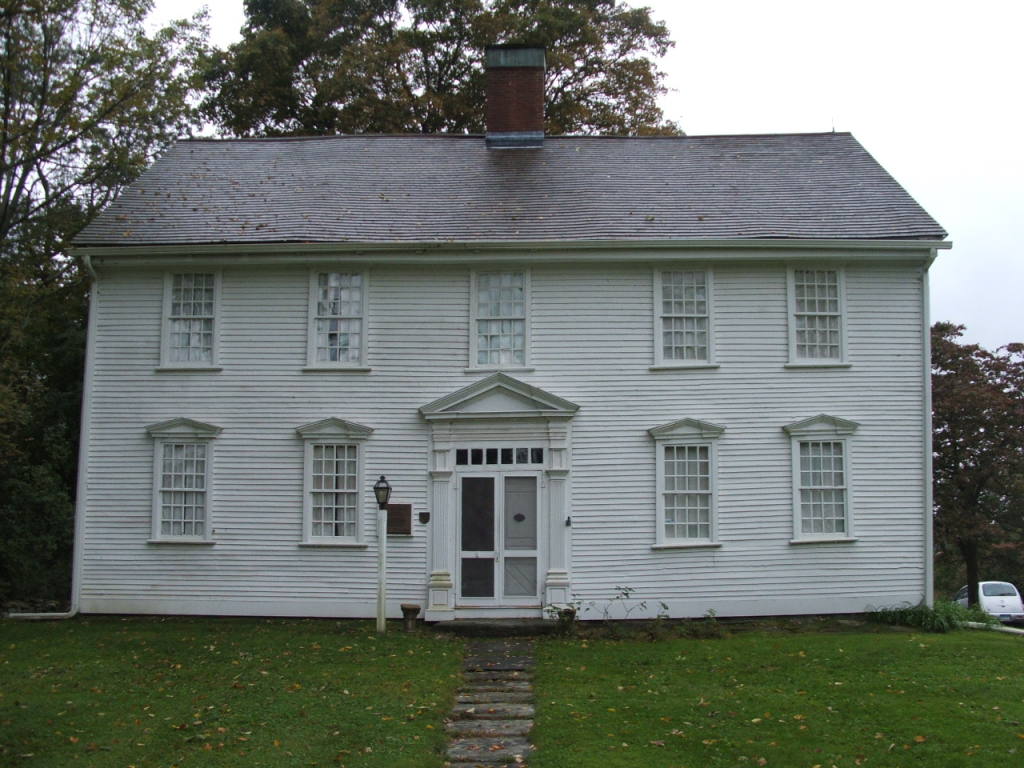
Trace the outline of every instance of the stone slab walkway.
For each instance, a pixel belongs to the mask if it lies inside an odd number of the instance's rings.
[[[534,716],[532,674],[534,664],[532,641],[519,639],[488,639],[471,642],[463,665],[464,681],[459,690],[447,729],[452,738],[447,751],[447,765],[453,768],[524,768],[533,748],[529,738]]]

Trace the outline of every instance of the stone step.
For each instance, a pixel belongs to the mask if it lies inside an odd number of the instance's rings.
[[[501,739],[467,737],[454,739],[450,744],[447,751],[447,759],[455,764],[476,763],[487,765],[515,763],[517,757],[524,758],[532,750],[532,746],[526,739],[519,737],[499,738]]]
[[[500,681],[529,681],[533,678],[530,672],[515,670],[487,670],[485,671],[468,671],[464,672],[463,676],[467,683],[493,682]]]
[[[513,656],[496,658],[491,656],[469,656],[463,662],[463,671],[524,671],[532,669],[534,665],[533,658],[526,656]]]
[[[481,693],[486,690],[501,691],[512,691],[516,690],[527,691],[534,690],[534,685],[528,680],[484,680],[479,682],[468,683],[458,690],[464,693]]]
[[[531,702],[534,694],[530,691],[485,691],[481,692],[461,692],[457,694],[456,703],[478,703],[480,704],[498,702]]]
[[[461,736],[495,737],[524,736],[532,729],[533,721],[528,719],[519,720],[462,720],[452,721],[446,724],[446,731]]]
[[[489,704],[468,704],[458,703],[453,707],[452,714],[456,719],[488,719],[499,720],[533,718],[534,714],[534,708],[531,704],[515,703],[496,703]]]

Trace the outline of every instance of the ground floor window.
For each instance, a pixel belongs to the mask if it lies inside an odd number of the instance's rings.
[[[158,541],[204,541],[209,539],[211,527],[210,495],[211,491],[213,442],[221,428],[186,418],[178,418],[148,426],[147,431],[154,441],[154,475],[152,539]]]

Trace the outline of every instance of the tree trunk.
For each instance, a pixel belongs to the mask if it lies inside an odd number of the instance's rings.
[[[979,550],[978,541],[971,539],[959,539],[958,544],[965,563],[968,591],[968,607],[974,607],[980,604],[978,583],[979,579]]]

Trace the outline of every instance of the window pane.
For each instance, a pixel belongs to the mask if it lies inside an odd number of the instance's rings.
[[[665,519],[665,538],[670,539],[690,539],[711,540],[711,514],[710,447],[700,445],[679,445],[664,447],[664,487],[663,500]]]
[[[661,272],[662,296],[661,308],[662,336],[662,355],[665,360],[704,361],[709,360],[707,281],[706,273],[702,271]]]
[[[213,273],[173,274],[171,281],[171,298],[167,329],[168,360],[172,362],[212,362],[213,354],[214,295],[215,279]]]
[[[358,506],[357,449],[356,445],[340,444],[314,444],[312,448],[311,509],[311,535],[317,537],[336,537],[355,538],[357,534]]]
[[[172,536],[203,536],[205,529],[206,484],[205,480],[207,447],[205,443],[163,443],[161,456],[160,525],[161,534]]]
[[[794,270],[794,285],[796,357],[806,359],[839,359],[841,355],[841,324],[838,271],[833,270]]]
[[[318,363],[361,363],[363,336],[363,291],[362,276],[357,273],[318,273],[317,278],[317,290],[315,336],[315,358]]]
[[[477,296],[478,300],[477,311],[479,318],[525,318],[525,280],[524,273],[495,273],[477,275]]]
[[[845,534],[847,530],[846,517],[846,499],[844,457],[844,444],[840,441],[802,441],[799,445],[800,473],[799,471],[801,532],[811,534]]]
[[[478,364],[494,364],[501,365],[525,363],[525,320],[477,320]]]

